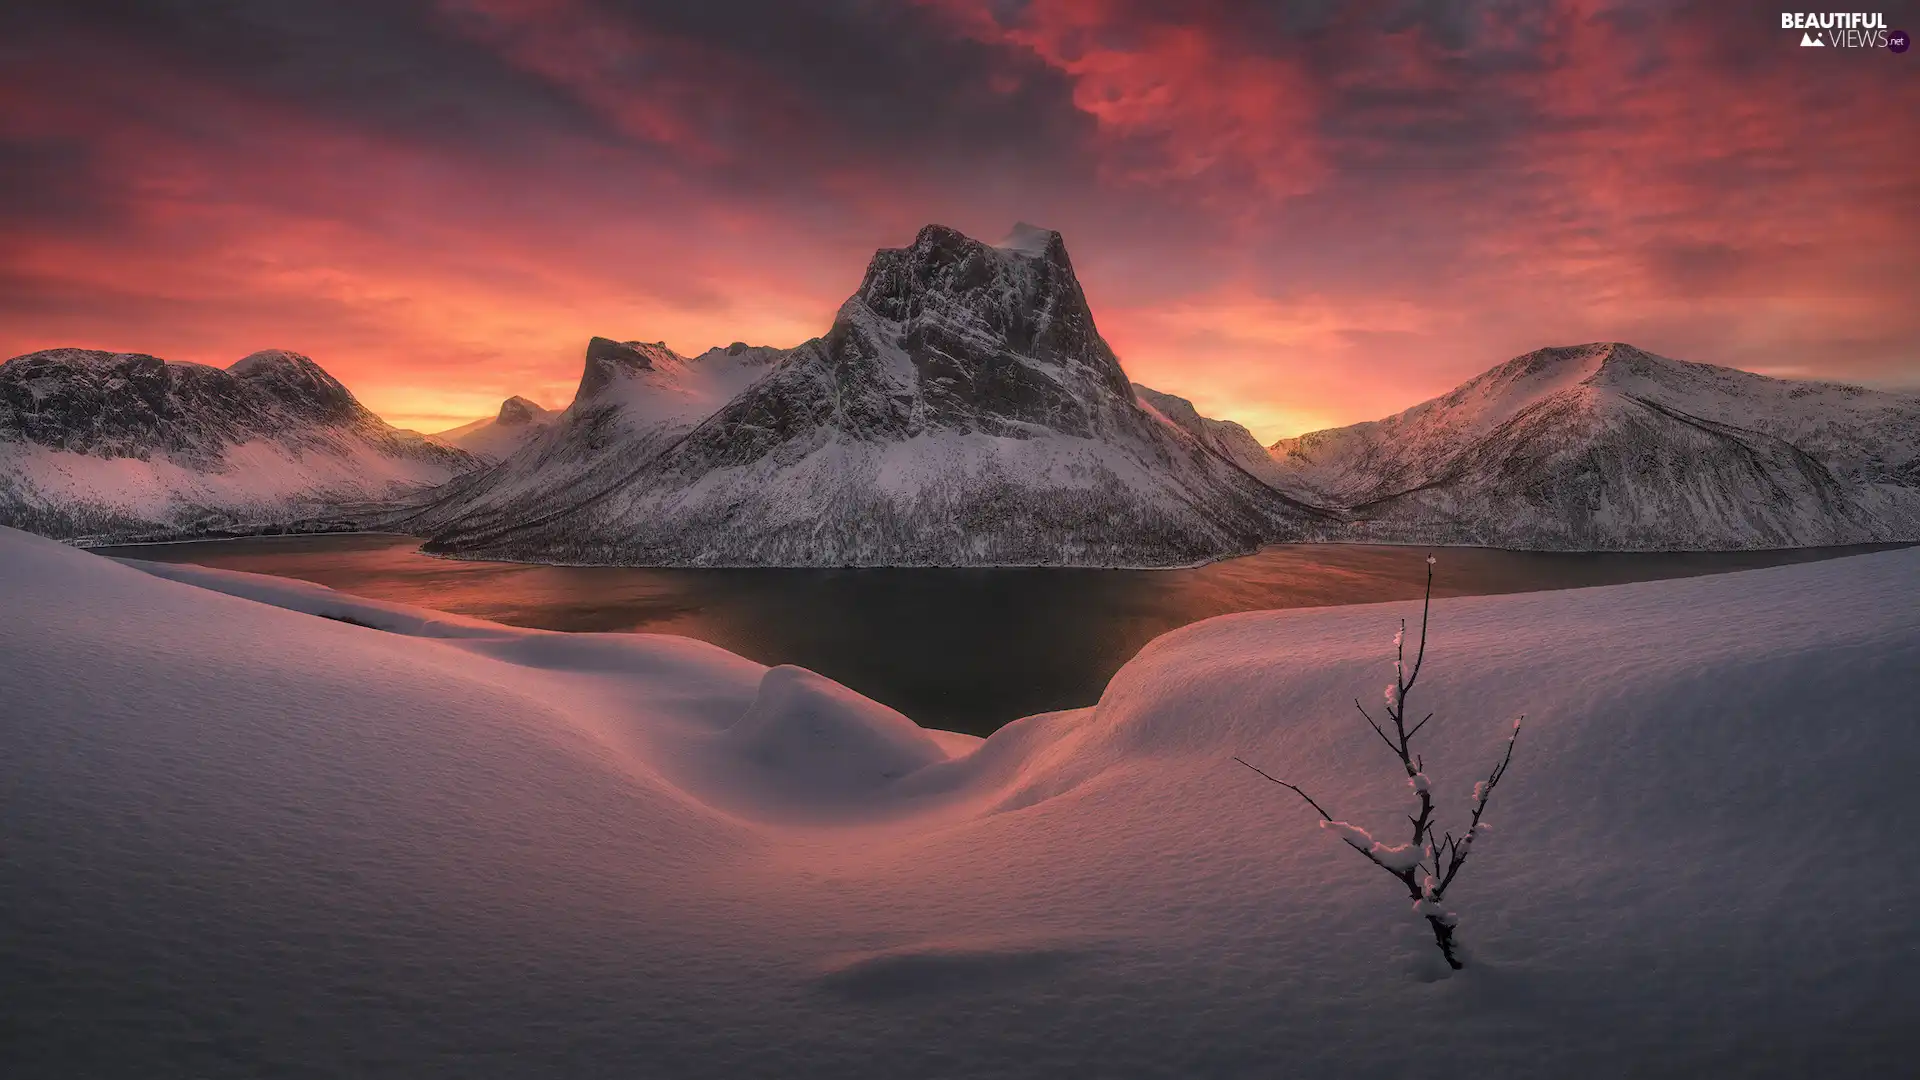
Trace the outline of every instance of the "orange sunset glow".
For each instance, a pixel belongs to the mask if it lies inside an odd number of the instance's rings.
[[[733,341],[787,346],[825,331],[876,247],[902,245],[930,221],[992,241],[1019,219],[1063,231],[1099,323],[1132,377],[1248,425],[1262,441],[1385,415],[1441,392],[1507,357],[1546,344],[1622,339],[1659,353],[1776,375],[1920,386],[1920,146],[1920,59],[1883,50],[1799,49],[1773,8],[1734,3],[1266,4],[1148,0],[934,0],[893,4],[638,4],[596,0],[442,0],[436,3],[255,4],[198,20],[83,3],[0,15],[0,357],[71,344],[225,365],[261,347],[307,352],[393,424],[434,432],[488,414],[513,393],[559,408],[570,398],[589,335],[662,341],[685,354]]]

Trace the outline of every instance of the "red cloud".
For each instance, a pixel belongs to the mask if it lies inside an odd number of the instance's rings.
[[[1249,194],[1282,196],[1310,190],[1325,177],[1314,134],[1315,96],[1313,84],[1289,61],[1244,50],[1214,28],[1199,22],[1137,20],[1118,0],[1032,0],[1012,25],[1002,25],[990,5],[973,0],[924,0],[950,18],[959,31],[982,41],[1027,51],[1073,80],[1073,105],[1094,119],[1104,137],[1101,175],[1111,183],[1157,186],[1204,181],[1223,181],[1251,186]]]
[[[425,427],[485,414],[510,392],[564,405],[588,334],[663,339],[686,351],[740,339],[787,345],[824,329],[874,247],[902,243],[929,220],[989,235],[1022,217],[1064,230],[1100,322],[1136,378],[1248,423],[1264,438],[1393,412],[1539,344],[1619,337],[1684,358],[1829,377],[1917,383],[1912,283],[1920,278],[1920,151],[1889,128],[1920,109],[1910,58],[1875,51],[1801,50],[1775,27],[1715,12],[1620,11],[1574,2],[1525,8],[1525,18],[1385,22],[1374,5],[1345,5],[1309,31],[1250,21],[1244,4],[1035,0],[1004,21],[978,0],[928,0],[951,47],[990,55],[916,109],[959,101],[963,120],[1054,108],[1061,114],[1013,133],[960,124],[965,145],[878,136],[830,92],[870,94],[859,78],[808,88],[732,42],[661,30],[582,0],[472,0],[439,8],[440,28],[585,109],[603,131],[500,124],[482,145],[385,129],[307,101],[241,92],[216,68],[177,63],[133,40],[33,49],[0,74],[0,145],[49,148],[33,187],[0,214],[0,356],[61,344],[100,345],[218,363],[276,344],[312,353],[388,416]]]

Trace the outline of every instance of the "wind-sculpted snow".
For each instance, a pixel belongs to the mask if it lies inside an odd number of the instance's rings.
[[[1502,365],[1447,394],[1386,419],[1284,440],[1272,447],[1281,486],[1352,510],[1351,539],[1552,549],[1737,549],[1920,539],[1920,398],[1834,384],[1793,382],[1656,356],[1625,345],[1610,343],[1535,351]]]
[[[622,352],[600,338],[590,349],[581,394],[629,433],[617,450],[583,450],[567,422],[493,472],[473,478],[419,518],[433,537],[429,550],[459,555],[559,562],[659,565],[1181,565],[1247,552],[1266,540],[1312,536],[1330,519],[1271,488],[1216,444],[1142,406],[1113,353],[1100,336],[1059,234],[1026,228],[1004,247],[989,246],[931,225],[908,248],[880,250],[826,335],[783,352],[742,347],[685,362],[660,345]],[[758,378],[704,382],[731,396],[684,392],[703,370],[752,370]],[[608,364],[623,364],[623,375],[601,375]]]
[[[153,538],[284,529],[352,527],[341,517],[356,507],[444,481],[475,464],[469,454],[387,426],[308,357],[275,349],[252,354],[225,370],[144,355],[55,348],[0,363],[0,522],[72,541]]]
[[[1433,709],[1432,794],[1449,815],[1472,807],[1472,784],[1524,711],[1530,735],[1456,897],[1468,967],[1447,978],[1424,926],[1348,848],[1398,831],[1415,797],[1351,706],[1390,672],[1393,628],[1416,604],[1237,614],[1189,626],[1148,644],[1088,707],[1016,720],[984,741],[931,731],[814,674],[760,665],[683,637],[526,631],[244,574],[118,563],[0,528],[0,774],[7,852],[0,869],[11,935],[0,1012],[35,1019],[9,1033],[8,1077],[199,1075],[438,1075],[643,1072],[682,1077],[1409,1076],[1433,1071],[1472,1076],[1898,1076],[1909,1062],[1915,949],[1907,799],[1920,691],[1919,549],[1678,581],[1434,602],[1424,705]],[[1315,792],[1342,828],[1324,830],[1298,800],[1230,761],[1237,754]]]

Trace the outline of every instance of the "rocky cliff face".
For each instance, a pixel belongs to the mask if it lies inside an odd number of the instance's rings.
[[[1265,539],[1304,536],[1324,526],[1325,516],[1277,492],[1191,434],[1143,407],[1095,322],[1060,235],[1023,226],[1003,245],[987,245],[940,226],[928,226],[909,247],[879,251],[826,335],[787,351],[739,349],[730,366],[753,377],[705,382],[738,387],[702,413],[657,374],[714,365],[714,354],[684,362],[656,347],[643,348],[650,376],[632,374],[638,363],[604,345],[590,351],[581,391],[607,406],[608,422],[657,436],[627,443],[619,471],[555,473],[540,466],[533,446],[511,461],[521,490],[553,490],[537,476],[566,475],[560,496],[544,495],[538,513],[448,515],[435,522],[432,551],[540,561],[678,565],[1172,565],[1250,551]],[[555,441],[585,439],[587,411],[576,401],[572,435],[556,430]],[[602,380],[598,368],[617,361],[628,366],[624,380]],[[546,453],[566,461],[592,457],[555,444]]]
[[[1390,418],[1283,440],[1270,448],[1281,470],[1276,483],[1352,510],[1351,539],[1569,550],[1732,549],[1920,539],[1920,398],[1834,384],[1793,382],[1661,357],[1619,342],[1538,350],[1506,362],[1445,395]]]
[[[255,353],[226,369],[164,361],[149,355],[55,348],[0,363],[0,522],[66,539],[105,540],[267,529],[320,521],[349,507],[443,482],[475,464],[468,454],[386,426],[310,358],[278,349]]]

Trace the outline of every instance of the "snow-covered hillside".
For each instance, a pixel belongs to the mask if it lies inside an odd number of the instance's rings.
[[[1286,439],[1270,448],[1281,470],[1274,482],[1303,496],[1354,509],[1354,539],[1546,549],[1732,549],[1920,539],[1920,397],[1825,383],[1795,382],[1660,357],[1617,342],[1538,350],[1500,365],[1448,394],[1383,420]]]
[[[1243,424],[1201,416],[1189,399],[1164,393],[1134,382],[1133,386],[1140,403],[1159,417],[1180,428],[1214,452],[1231,461],[1271,486],[1282,487],[1289,476]]]
[[[390,498],[444,481],[475,464],[469,454],[387,426],[308,357],[275,349],[254,353],[225,370],[192,363],[171,363],[144,355],[55,348],[0,363],[0,523],[74,541],[174,536],[285,527],[323,527],[347,507]]]
[[[485,532],[536,524],[622,484],[636,471],[765,373],[787,354],[781,350],[737,343],[687,359],[661,343],[622,342],[595,336],[587,346],[582,377],[571,405],[531,435],[495,467],[462,477],[382,521],[382,525],[419,535]]]
[[[504,400],[496,416],[483,418],[433,435],[433,439],[459,448],[490,464],[508,457],[551,422],[555,414],[527,398],[515,396]]]
[[[1436,716],[1427,766],[1445,814],[1457,820],[1516,713],[1530,721],[1484,842],[1453,891],[1470,966],[1438,982],[1432,943],[1386,879],[1317,825],[1298,800],[1230,762],[1235,753],[1307,787],[1345,819],[1380,830],[1399,819],[1411,796],[1350,702],[1388,680],[1392,630],[1417,604],[1255,613],[1212,619],[1158,639],[1118,673],[1096,707],[1021,719],[984,741],[932,732],[805,671],[762,667],[687,638],[541,633],[355,599],[311,585],[187,567],[140,569],[0,529],[0,819],[9,977],[0,981],[9,1077],[630,1074],[682,1077],[1704,1076],[1879,1077],[1904,1074],[1916,1010],[1913,840],[1907,818],[1920,688],[1920,549],[1681,581],[1436,602],[1423,691]]]
[[[1144,408],[1095,324],[1059,234],[1023,226],[1004,246],[985,245],[944,227],[928,226],[908,248],[880,250],[828,334],[784,353],[764,351],[765,366],[695,422],[701,395],[678,395],[639,378],[605,423],[639,432],[615,454],[577,451],[566,423],[472,486],[503,484],[531,496],[506,514],[487,506],[430,513],[433,551],[464,555],[561,562],[657,565],[1163,565],[1191,563],[1251,550],[1264,540],[1304,537],[1323,527],[1327,517],[1280,494],[1188,430]],[[703,368],[650,346],[648,367]],[[652,420],[650,410],[671,411],[671,423]],[[618,464],[586,471],[587,459]]]

